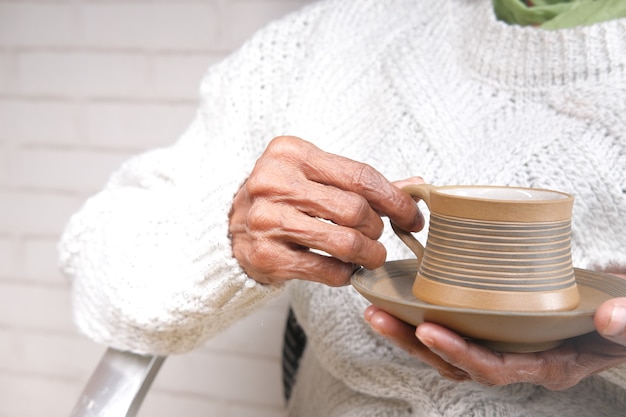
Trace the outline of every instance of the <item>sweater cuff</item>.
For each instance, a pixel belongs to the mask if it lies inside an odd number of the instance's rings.
[[[94,198],[72,219],[61,244],[62,261],[65,265],[65,272],[73,278],[73,299],[74,319],[80,331],[96,342],[122,350],[143,354],[164,355],[192,350],[237,320],[249,314],[282,292],[283,285],[263,285],[248,277],[233,256],[228,230],[228,211],[240,181],[229,181],[199,197],[195,186],[186,191],[173,187],[147,193],[132,187],[111,188]]]

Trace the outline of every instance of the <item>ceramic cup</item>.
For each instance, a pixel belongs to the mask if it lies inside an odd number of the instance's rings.
[[[406,186],[402,189],[415,198],[423,200],[430,209],[430,219],[427,241],[425,247],[411,234],[392,225],[399,238],[416,254],[420,265],[412,289],[414,296],[428,303],[447,306],[500,311],[561,311],[575,309],[579,303],[579,295],[575,280],[571,256],[571,236],[570,227],[574,197],[568,194],[552,190],[510,187],[482,186],[437,186],[422,184]]]

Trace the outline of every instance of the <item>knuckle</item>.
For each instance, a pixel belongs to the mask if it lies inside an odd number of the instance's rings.
[[[252,232],[257,231],[263,231],[271,229],[274,225],[276,223],[272,216],[273,211],[267,209],[266,204],[258,202],[250,207],[246,220],[246,225],[248,230]]]
[[[561,351],[561,355],[538,356],[533,366],[518,370],[514,378],[516,382],[527,382],[542,386],[551,390],[558,391],[571,388],[583,379],[585,375],[584,369],[578,363],[576,357],[576,353],[572,352],[568,355],[564,355]]]
[[[369,203],[363,198],[358,197],[353,205],[352,216],[352,220],[355,224],[359,224],[364,221],[367,217],[371,209]]]
[[[337,241],[337,249],[336,254],[338,258],[344,261],[350,261],[354,259],[358,256],[362,249],[362,244],[361,239],[359,233],[355,230],[351,229],[347,229],[344,233],[341,234]]]
[[[255,239],[252,243],[252,247],[248,256],[248,263],[258,272],[265,275],[271,275],[276,269],[275,261],[277,252],[275,246],[264,240]]]
[[[280,148],[282,146],[289,145],[294,143],[298,140],[296,137],[288,135],[280,135],[275,137],[269,142],[268,149],[276,148]]]
[[[332,262],[328,262],[326,268],[326,270],[322,272],[324,279],[324,283],[329,286],[334,287],[340,287],[346,285],[350,278],[352,270],[351,266],[348,264],[342,264],[338,265]]]
[[[266,154],[274,156],[282,156],[291,155],[295,153],[299,153],[306,142],[303,140],[294,136],[279,136],[272,139],[268,145],[266,149]]]
[[[579,354],[575,351],[570,351],[568,354],[552,355],[542,358],[538,365],[540,369],[537,373],[539,376],[539,384],[551,390],[561,390],[569,388],[577,384],[583,377],[583,372],[579,362]]]
[[[351,177],[352,184],[356,186],[361,192],[367,192],[376,191],[381,189],[381,178],[377,171],[371,166],[366,164],[358,163],[358,164]]]
[[[280,136],[271,141],[257,162],[245,185],[246,189],[251,195],[278,194],[285,191],[288,183],[295,181],[299,177],[295,175],[296,167],[294,161],[302,155],[306,146],[304,141],[295,137],[289,136]]]
[[[359,196],[348,193],[343,193],[342,197],[334,201],[337,208],[335,211],[339,211],[343,213],[343,221],[345,226],[356,226],[361,224],[367,217],[370,207],[367,201]]]
[[[277,179],[275,175],[269,170],[259,169],[255,169],[252,175],[248,179],[245,184],[246,190],[250,196],[255,196],[264,195],[268,194],[277,188]]]
[[[570,367],[566,367],[563,371],[558,373],[558,375],[550,375],[550,377],[547,377],[541,385],[548,389],[555,391],[559,391],[563,390],[568,389],[576,385],[584,378],[585,374],[579,369]]]
[[[477,382],[483,385],[491,387],[504,386],[523,381],[525,379],[520,379],[520,375],[516,372],[494,372],[493,370],[485,369],[481,369],[483,370],[478,370],[472,373],[472,379]]]
[[[545,358],[540,356],[536,359],[532,365],[527,365],[520,369],[517,369],[512,378],[520,382],[527,382],[536,384],[540,385],[548,379],[549,369],[549,365]]]
[[[348,279],[348,278],[344,276],[340,276],[335,274],[336,275],[331,275],[326,277],[325,282],[326,285],[332,287],[336,287],[334,288],[345,286]]]

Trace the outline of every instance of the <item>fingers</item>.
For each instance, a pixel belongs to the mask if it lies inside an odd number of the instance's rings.
[[[421,228],[423,220],[412,198],[387,181],[382,175],[368,165],[324,152],[310,143],[294,137],[281,137],[273,140],[259,159],[248,179],[235,196],[229,220],[229,227],[234,255],[246,272],[257,281],[271,283],[289,279],[307,279],[334,285],[346,284],[356,264],[372,269],[382,265],[386,257],[385,247],[376,240],[381,236],[384,226],[380,215],[389,215],[409,229]]]
[[[230,228],[233,254],[248,275],[261,283],[274,284],[293,279],[300,279],[324,283],[333,286],[346,285],[355,267],[355,263],[374,268],[385,262],[386,252],[382,244],[365,236],[357,230],[329,224],[303,214],[296,210],[287,206],[278,211],[270,207],[264,207],[265,203],[257,203],[247,214],[244,220],[237,220],[235,213]],[[326,252],[330,256],[310,251],[310,249]]]
[[[415,336],[415,327],[403,322],[374,306],[370,306],[365,310],[364,317],[374,330],[413,356],[418,358],[424,362],[437,369],[442,376],[455,381],[460,381],[467,380],[469,376],[465,372],[445,361],[440,357],[432,352],[428,347],[421,343]]]
[[[487,385],[494,386],[505,385],[516,382],[530,382],[530,375],[536,372],[538,364],[532,361],[524,367],[520,364],[511,370],[508,356],[499,354],[477,344],[469,342],[458,335],[442,327],[428,323],[418,326],[415,336],[445,361],[465,371],[472,380]],[[517,369],[523,369],[525,376],[516,375]]]
[[[304,175],[310,180],[322,184],[330,185],[339,189],[352,192],[361,196],[366,199],[373,209],[389,217],[395,223],[405,230],[418,231],[423,227],[423,219],[412,198],[394,186],[381,174],[371,166],[340,156],[325,152],[311,144],[296,138],[283,137],[275,139],[272,143],[272,152],[284,155],[305,155],[300,159],[304,164],[303,169]]]
[[[542,352],[530,353],[497,353],[479,344],[465,340],[449,330],[431,323],[425,323],[417,327],[416,335],[422,342],[445,361],[467,373],[472,380],[486,385],[497,386],[520,382],[532,383],[553,390],[563,390],[573,386],[588,376],[602,371],[626,361],[626,349],[620,346],[602,339],[595,334],[586,335],[568,342],[557,348]]]
[[[454,332],[433,323],[424,323],[415,328],[397,319],[374,306],[370,306],[365,312],[364,316],[374,330],[417,358],[439,370],[440,374],[451,380],[461,381],[469,379],[488,386],[498,386],[524,382],[542,386],[551,390],[561,390],[570,388],[589,376],[614,367],[626,362],[626,346],[615,343],[594,332],[566,341],[559,347],[546,351],[531,353],[503,353],[495,352],[485,346],[462,337]],[[610,330],[612,316],[616,308],[620,324],[624,298],[610,300],[601,306],[596,315],[596,322],[607,324]],[[621,323],[617,328],[622,330]]]
[[[289,280],[297,279],[323,283],[330,286],[342,286],[347,284],[354,270],[354,264],[343,262],[335,258],[318,254],[303,248],[295,248],[278,243],[270,243],[261,247],[253,244],[249,246],[256,249],[246,250],[241,244],[234,248],[235,254],[246,273],[260,283],[272,285],[282,283]]]
[[[301,181],[294,184],[285,184],[289,189],[277,190],[282,185],[273,183],[274,197],[270,200],[272,204],[283,203],[285,207],[294,208],[310,217],[328,220],[338,225],[358,230],[363,234],[371,239],[377,239],[381,236],[384,226],[380,217],[363,197],[351,192],[347,192],[333,187],[312,182]],[[258,184],[254,180],[247,186],[252,193],[259,194]],[[319,226],[319,223],[309,223],[309,225]]]
[[[550,371],[541,357],[535,354],[500,354],[480,345],[467,341],[446,329],[428,323],[418,327],[415,335],[444,360],[465,371],[473,381],[490,386],[500,386],[520,382],[528,382],[542,385],[546,380],[546,375]]]
[[[457,381],[471,380],[485,385],[494,386],[505,385],[518,382],[529,382],[545,386],[551,389],[562,389],[572,386],[582,378],[583,373],[564,375],[560,373],[568,369],[567,365],[562,367],[563,356],[567,356],[569,363],[575,363],[576,354],[572,352],[568,355],[552,352],[545,355],[529,354],[499,354],[483,346],[468,341],[452,331],[431,323],[423,323],[416,329],[373,307],[366,309],[365,318],[371,324],[372,328],[414,356],[434,367],[446,378]]]
[[[415,176],[417,177],[412,177],[401,180],[393,181],[392,183],[395,187],[400,188],[402,188],[409,185],[424,184],[425,182],[423,178],[419,177]]]
[[[259,203],[250,211],[247,221],[248,231],[254,231],[255,246],[254,250],[259,257],[266,256],[270,259],[273,247],[271,242],[279,242],[287,248],[297,247],[315,249],[326,253],[346,263],[353,263],[372,268],[378,267],[384,263],[386,256],[386,250],[381,243],[368,237],[355,228],[341,226],[324,222],[304,214],[291,206],[283,206],[280,213],[277,217],[272,203]]]

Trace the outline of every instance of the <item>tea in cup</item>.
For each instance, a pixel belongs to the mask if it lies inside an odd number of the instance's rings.
[[[413,197],[423,200],[430,210],[430,221],[425,248],[412,234],[392,225],[399,238],[417,255],[419,266],[412,289],[413,295],[423,301],[438,305],[486,310],[536,312],[563,311],[576,309],[580,301],[571,258],[571,220],[574,197],[568,194],[552,190],[516,187],[482,186],[434,186],[426,183],[402,188]]]

